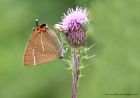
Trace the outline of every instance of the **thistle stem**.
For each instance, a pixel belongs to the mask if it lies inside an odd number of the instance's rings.
[[[73,71],[72,75],[73,73],[72,87],[72,98],[77,98],[78,86],[78,81],[79,77],[78,75],[79,69],[79,59],[80,57],[79,53],[80,55],[79,50],[78,48],[74,48],[73,51]]]

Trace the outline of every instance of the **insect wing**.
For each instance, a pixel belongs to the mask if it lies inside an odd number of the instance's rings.
[[[24,60],[24,65],[31,66],[39,64],[47,63],[56,59],[59,58],[60,54],[60,42],[55,33],[51,30],[47,30],[46,32],[37,33],[37,35],[35,31],[33,33],[30,41],[29,42],[25,51]]]

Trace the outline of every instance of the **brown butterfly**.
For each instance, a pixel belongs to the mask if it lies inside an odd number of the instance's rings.
[[[57,59],[62,56],[61,50],[62,50],[61,44],[58,38],[55,33],[56,32],[54,32],[45,24],[41,24],[40,26],[37,19],[36,21],[36,28],[32,30],[32,34],[31,38],[28,43],[27,47],[25,51],[24,58],[24,65],[27,66],[31,66],[39,64],[47,63],[56,59]]]

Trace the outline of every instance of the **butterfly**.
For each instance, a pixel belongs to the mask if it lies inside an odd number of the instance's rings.
[[[38,23],[38,19],[36,19],[36,28],[33,28],[31,37],[29,41],[25,50],[24,57],[24,65],[27,66],[33,66],[35,65],[47,63],[55,60],[59,58],[62,58],[63,55],[62,50],[63,50],[62,47],[60,40],[59,40],[54,31],[50,29],[47,25],[48,24],[40,24]]]

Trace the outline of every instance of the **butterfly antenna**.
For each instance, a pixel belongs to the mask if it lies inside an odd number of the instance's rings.
[[[38,19],[35,19],[36,28],[37,26],[38,28],[39,24]]]

